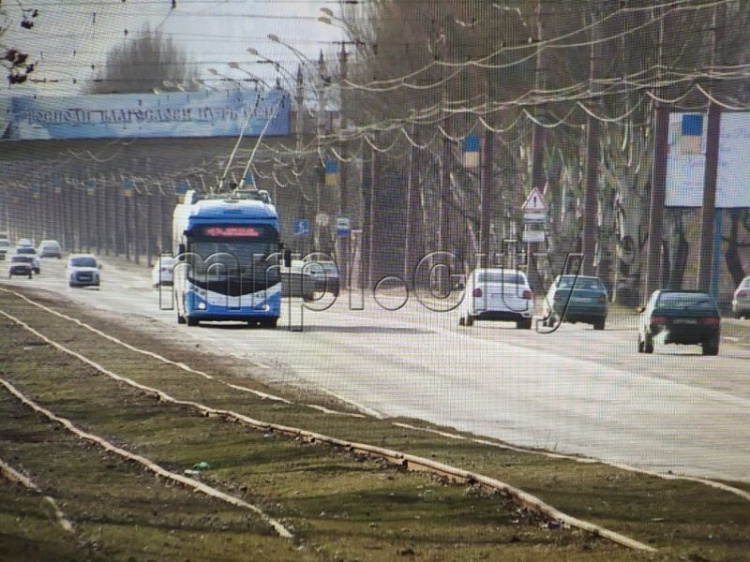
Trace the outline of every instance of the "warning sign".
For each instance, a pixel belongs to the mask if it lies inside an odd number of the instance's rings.
[[[529,194],[521,208],[525,213],[541,213],[547,211],[547,207],[540,192],[537,188],[533,188],[530,194]]]

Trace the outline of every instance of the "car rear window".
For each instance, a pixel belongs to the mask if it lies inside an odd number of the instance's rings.
[[[485,272],[481,272],[477,274],[477,283],[496,283],[521,284],[525,284],[525,279],[521,274],[514,272],[492,271]]]
[[[665,293],[660,296],[656,304],[656,308],[673,308],[686,309],[709,310],[717,310],[717,306],[715,300],[710,295],[702,293]]]
[[[17,249],[16,253],[21,254],[36,254],[36,250],[32,247],[22,247]]]
[[[605,288],[599,279],[568,277],[562,277],[559,281],[558,288],[567,289],[573,288],[577,290],[586,290],[605,291]]]
[[[14,256],[10,259],[12,263],[32,263],[32,258],[29,256]]]

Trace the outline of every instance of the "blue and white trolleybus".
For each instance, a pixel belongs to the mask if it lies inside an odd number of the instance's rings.
[[[238,321],[270,328],[275,327],[281,314],[280,239],[279,217],[266,191],[248,190],[226,194],[206,196],[191,191],[186,194],[184,202],[175,208],[173,220],[173,238],[177,255],[174,264],[174,292],[178,323],[196,326],[202,321]]]

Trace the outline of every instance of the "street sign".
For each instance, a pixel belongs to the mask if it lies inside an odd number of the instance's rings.
[[[327,227],[330,222],[330,218],[328,214],[324,213],[318,213],[316,216],[316,225],[322,227]]]
[[[338,237],[349,237],[351,229],[350,226],[350,221],[349,217],[339,216],[336,220],[336,229]]]
[[[530,243],[541,243],[545,241],[545,231],[541,230],[525,230],[523,233],[523,242]]]
[[[547,211],[547,207],[540,192],[537,188],[533,188],[530,194],[529,194],[521,208],[525,213],[542,213]]]
[[[301,219],[296,222],[295,226],[295,230],[294,232],[295,236],[309,236],[310,232],[310,221],[306,219]]]
[[[547,221],[547,214],[543,212],[540,213],[538,212],[529,213],[531,212],[524,212],[524,222],[529,223],[543,223]]]

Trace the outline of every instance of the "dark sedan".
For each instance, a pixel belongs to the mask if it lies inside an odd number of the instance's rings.
[[[33,257],[29,255],[15,255],[11,257],[8,269],[8,277],[11,278],[14,276],[24,276],[31,279],[33,274]]]
[[[676,290],[657,290],[651,296],[646,306],[642,309],[639,321],[638,340],[638,351],[644,353],[653,353],[655,342],[667,344],[701,345],[703,355],[718,355],[720,339],[721,318],[716,301],[710,294],[698,291]]]
[[[608,292],[600,279],[594,276],[572,275],[562,275],[557,277],[550,287],[543,304],[543,314],[545,325],[552,326],[561,320],[565,322],[575,323],[579,322],[593,325],[595,330],[604,330],[608,312]]]

